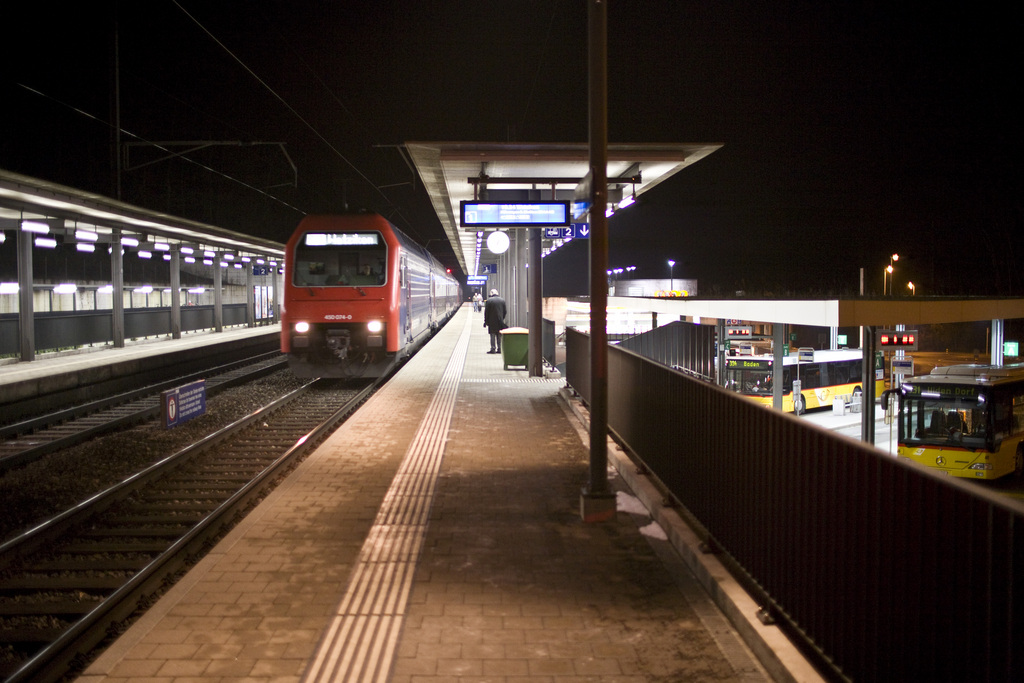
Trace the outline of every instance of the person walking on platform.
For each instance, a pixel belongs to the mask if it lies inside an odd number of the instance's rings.
[[[504,321],[506,314],[506,303],[499,295],[497,289],[491,289],[489,298],[486,301],[484,307],[484,326],[489,330],[491,350],[487,352],[492,354],[501,352],[501,337],[500,332],[507,327]]]
[[[472,299],[474,311],[478,313],[481,309],[483,300],[480,292],[476,291],[473,295]]]

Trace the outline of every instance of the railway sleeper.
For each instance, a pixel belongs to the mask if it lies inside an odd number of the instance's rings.
[[[64,616],[76,618],[88,613],[102,602],[103,597],[87,596],[89,598],[77,600],[70,599],[59,601],[47,601],[8,603],[0,602],[0,619],[18,616],[54,616],[59,617]]]
[[[10,629],[4,628],[0,624],[0,643],[6,643],[25,646],[26,645],[44,646],[57,639],[67,628],[26,627],[12,628]]]
[[[210,491],[201,491],[189,489],[184,489],[177,491],[148,492],[144,501],[149,502],[165,500],[176,501],[181,501],[185,499],[206,500],[224,500],[230,495],[234,493],[234,489],[226,492],[222,489]]]
[[[29,575],[9,577],[5,579],[0,593],[9,594],[17,592],[36,591],[78,590],[83,592],[90,591],[112,591],[121,587],[134,572],[127,572],[120,570],[113,575],[97,576],[57,576],[50,574]]]
[[[58,559],[34,563],[32,566],[35,571],[84,571],[107,570],[123,570],[133,572],[140,570],[147,566],[154,558],[154,554],[138,554],[134,557],[126,558],[112,558],[97,556],[93,553],[74,554]]]
[[[146,542],[106,543],[92,542],[77,542],[61,548],[61,552],[78,553],[131,553],[136,552],[143,553],[147,552],[157,554],[164,552],[167,547],[167,542]]]
[[[107,538],[116,541],[120,539],[129,538],[174,539],[181,536],[195,525],[189,524],[175,524],[177,525],[158,528],[153,526],[141,527],[104,527],[86,530],[79,534],[79,538],[96,539]]]
[[[110,521],[126,525],[174,525],[193,526],[205,517],[205,510],[188,510],[178,514],[170,514],[164,511],[156,511],[148,513],[134,511],[130,514],[118,516]]]
[[[140,515],[190,516],[190,515],[203,516],[217,507],[217,501],[167,501],[161,502],[134,505],[132,514]],[[130,518],[131,514],[126,516]]]
[[[207,488],[226,489],[230,487],[235,487],[240,483],[244,484],[251,480],[254,474],[258,473],[262,468],[253,470],[251,473],[233,473],[229,475],[217,473],[212,473],[208,475],[195,475],[188,478],[176,482],[172,485],[167,486],[168,489],[195,488]]]

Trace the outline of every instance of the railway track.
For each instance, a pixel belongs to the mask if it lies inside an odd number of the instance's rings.
[[[156,384],[128,392],[102,398],[49,414],[0,427],[0,475],[14,468],[23,466],[53,452],[68,448],[102,434],[158,417],[161,409],[160,392],[201,379],[206,379],[206,392],[208,396],[280,369],[286,364],[286,358],[276,351]]]
[[[0,676],[6,681],[57,681],[86,662],[92,650],[172,582],[172,577],[190,564],[272,486],[273,482],[355,409],[377,385],[357,389],[318,379],[181,451],[170,456],[73,508],[0,545]]]

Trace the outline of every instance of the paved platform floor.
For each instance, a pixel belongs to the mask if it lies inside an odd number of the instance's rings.
[[[466,307],[351,419],[336,432],[79,678],[85,683],[152,682],[280,683],[306,681],[386,681],[393,683],[736,681],[772,680],[709,597],[624,480],[611,473],[619,504],[614,521],[589,524],[580,521],[579,497],[587,476],[586,435],[558,392],[565,381],[528,377],[525,370],[503,370],[502,356],[490,354],[481,315]]]

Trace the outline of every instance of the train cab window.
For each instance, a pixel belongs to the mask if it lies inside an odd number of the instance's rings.
[[[307,233],[300,239],[295,251],[293,274],[293,284],[297,286],[381,286],[386,282],[387,246],[382,235],[375,231],[348,233]]]

